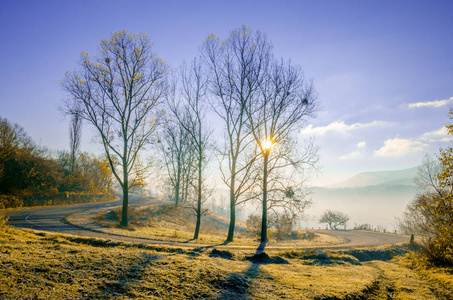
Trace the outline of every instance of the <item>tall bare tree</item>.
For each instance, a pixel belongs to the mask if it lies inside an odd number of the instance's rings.
[[[184,129],[190,140],[191,150],[194,154],[193,161],[193,168],[194,175],[190,182],[194,189],[196,199],[194,208],[196,215],[196,225],[194,235],[194,239],[198,239],[203,211],[202,205],[210,194],[205,181],[205,171],[209,158],[210,138],[212,131],[208,130],[206,126],[206,117],[207,107],[206,103],[207,81],[207,77],[200,63],[200,60],[194,59],[189,66],[183,64],[181,71],[181,93],[182,103],[178,103],[172,102],[169,106],[179,123]]]
[[[123,192],[123,201],[121,225],[127,227],[128,219],[127,215],[129,196],[129,190],[141,180],[146,165],[139,162],[139,153],[152,140],[161,115],[158,106],[168,89],[166,80],[167,66],[152,50],[149,37],[145,34],[133,34],[123,30],[112,34],[110,40],[101,40],[98,55],[92,58],[88,53],[82,52],[79,69],[72,73],[67,73],[61,84],[72,98],[66,104],[67,112],[73,111],[76,107],[80,109],[80,117],[95,127],[104,149],[114,176],[122,188]]]
[[[236,206],[250,199],[246,194],[254,183],[252,167],[256,157],[253,141],[248,125],[246,110],[247,104],[254,101],[259,91],[260,82],[270,58],[271,46],[264,33],[253,30],[249,27],[243,26],[232,31],[227,39],[221,42],[214,34],[209,36],[202,47],[202,54],[210,75],[210,90],[213,95],[211,104],[214,110],[223,121],[225,126],[225,143],[223,148],[219,149],[222,179],[229,189],[230,215],[230,221],[227,241],[233,241],[236,215]]]
[[[306,194],[302,192],[304,177],[300,176],[300,180],[287,180],[296,178],[287,173],[286,169],[291,168],[301,175],[305,166],[310,167],[314,165],[317,160],[317,152],[310,141],[305,149],[296,149],[292,134],[307,122],[307,117],[314,117],[317,108],[316,97],[312,83],[305,78],[300,68],[295,66],[288,62],[274,60],[266,66],[265,74],[259,84],[259,96],[246,104],[246,110],[251,131],[256,143],[259,147],[263,162],[262,189],[262,221],[261,242],[267,242],[267,214],[270,206],[280,205],[287,209],[303,210],[308,203],[304,200]]]

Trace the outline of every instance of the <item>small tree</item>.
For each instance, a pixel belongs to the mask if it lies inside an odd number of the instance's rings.
[[[247,219],[246,222],[246,227],[248,231],[256,235],[260,235],[261,233],[261,216],[257,214],[250,214]]]
[[[91,58],[88,53],[82,52],[79,70],[73,73],[68,72],[62,82],[62,86],[70,96],[65,109],[68,114],[77,111],[83,120],[94,126],[102,144],[114,176],[121,186],[123,193],[123,201],[121,225],[127,227],[128,219],[127,214],[129,198],[129,190],[136,185],[142,183],[146,165],[139,163],[139,154],[144,147],[153,141],[153,136],[161,116],[161,111],[157,109],[168,89],[166,80],[167,66],[152,50],[149,37],[145,34],[133,34],[123,30],[114,33],[110,40],[101,40],[98,56]]]
[[[349,221],[349,216],[348,216],[342,212],[338,211],[326,210],[321,216],[319,220],[319,223],[327,223],[330,229],[332,230],[336,230],[338,226],[346,226],[348,221]]]
[[[293,231],[297,219],[297,215],[287,210],[282,213],[278,214],[275,215],[274,226],[276,230],[276,239],[279,241],[286,239],[290,237]]]
[[[175,207],[178,207],[181,201],[185,202],[187,195],[186,187],[187,188],[192,177],[191,171],[193,171],[192,165],[194,156],[190,137],[187,133],[185,128],[178,122],[173,122],[170,116],[164,123],[163,129],[160,138],[160,143],[156,144],[162,160],[161,167],[163,167],[162,173],[165,173],[166,182],[171,189],[171,198],[175,203]],[[177,114],[181,114],[180,112],[176,112]]]

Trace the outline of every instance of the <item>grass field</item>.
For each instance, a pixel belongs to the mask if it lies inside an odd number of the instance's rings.
[[[247,233],[242,223],[235,242],[225,247],[195,247],[188,243],[184,247],[148,245],[11,228],[0,223],[0,299],[222,299],[428,299],[453,299],[453,269],[426,267],[416,255],[408,250],[408,245],[398,245],[333,251],[309,250],[297,250],[298,246],[313,246],[339,242],[328,236],[319,235],[288,241],[270,241],[281,249],[266,247],[263,253],[255,254],[255,248],[238,246],[258,245],[256,238]],[[190,239],[192,234],[191,219],[181,211],[154,207],[131,210],[131,222],[129,228],[118,228],[118,212],[107,209],[87,212],[68,217],[73,222],[86,227],[94,226],[96,230],[125,235],[145,237],[177,242]],[[224,242],[227,219],[211,214],[204,220],[201,242],[214,243]]]
[[[198,243],[215,244],[220,244],[225,241],[227,234],[229,222],[227,218],[214,214],[208,214],[202,218],[199,240],[195,241],[192,240],[194,231],[195,217],[182,208],[174,209],[172,205],[164,204],[159,203],[139,208],[134,207],[129,209],[129,213],[130,219],[128,228],[120,228],[119,222],[120,209],[103,208],[71,215],[65,218],[68,222],[79,227],[111,234],[172,242]],[[306,247],[336,244],[343,243],[342,239],[328,235],[322,234],[318,234],[305,230],[297,230],[298,238],[279,241],[275,240],[274,234],[271,229],[269,232],[270,240],[268,246],[278,245],[280,247]],[[258,236],[254,235],[247,231],[245,223],[237,221],[236,226],[234,242],[229,243],[229,246],[253,246],[257,245]]]
[[[406,253],[407,249],[403,246],[377,249],[362,249],[346,252],[299,251],[291,250],[253,256],[253,252],[208,250],[198,251],[177,248],[124,243],[105,240],[0,227],[0,299],[453,299],[453,280],[452,269],[422,268],[415,265],[413,255],[396,256],[391,260],[386,260],[393,255]],[[382,261],[373,258],[387,258]]]

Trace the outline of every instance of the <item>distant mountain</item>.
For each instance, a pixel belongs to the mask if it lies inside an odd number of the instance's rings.
[[[414,180],[417,174],[418,166],[413,168],[393,171],[367,172],[359,173],[359,174],[351,178],[341,182],[327,186],[327,188],[352,188],[370,186],[385,184],[388,185],[414,185]]]
[[[417,173],[418,167],[408,169],[392,171],[370,172],[364,172],[342,182],[323,187],[313,187],[311,196],[314,203],[313,207],[307,211],[308,218],[301,226],[318,228],[326,226],[323,224],[319,224],[318,221],[322,212],[328,209],[342,211],[351,217],[347,228],[351,228],[356,224],[361,224],[368,223],[375,226],[379,225],[384,226],[389,230],[394,230],[394,216],[401,216],[407,204],[412,200],[416,194],[416,188],[414,182]]]

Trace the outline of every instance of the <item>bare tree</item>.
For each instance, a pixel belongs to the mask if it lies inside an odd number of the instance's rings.
[[[431,199],[441,199],[449,194],[440,184],[438,175],[441,173],[441,166],[438,161],[427,155],[424,157],[423,164],[418,169],[418,173],[415,179],[415,183],[418,189],[416,197],[407,206],[401,218],[395,216],[395,220],[398,228],[402,233],[409,234],[434,235],[435,231],[432,225],[435,222],[436,218],[431,209]]]
[[[305,149],[296,151],[294,140],[292,134],[303,125],[307,123],[307,117],[314,117],[317,108],[315,91],[311,82],[307,81],[299,67],[293,66],[290,62],[278,61],[273,61],[268,64],[259,86],[259,96],[253,101],[247,103],[246,110],[251,131],[261,153],[263,169],[262,182],[262,221],[261,242],[267,242],[267,216],[269,208],[276,205],[284,205],[285,209],[289,209],[301,211],[308,205],[304,199],[306,195],[302,189],[306,177],[302,176],[297,180],[283,180],[294,178],[287,173],[286,169],[291,168],[299,175],[304,175],[304,169],[313,167],[317,161],[317,151],[313,145],[313,141],[309,141]]]
[[[178,207],[181,201],[185,201],[187,199],[188,187],[192,174],[191,175],[193,160],[193,149],[190,137],[187,133],[185,128],[178,122],[174,122],[169,119],[167,119],[163,127],[163,131],[160,137],[160,143],[158,143],[158,149],[161,154],[166,175],[172,190],[172,195],[175,202],[175,207]],[[182,113],[177,112],[178,115]]]
[[[142,181],[147,165],[140,162],[139,153],[148,144],[152,142],[155,131],[162,114],[157,108],[162,98],[166,95],[168,90],[166,80],[167,66],[152,50],[149,37],[145,34],[132,34],[123,29],[122,31],[113,33],[110,40],[101,40],[98,55],[92,59],[88,53],[82,52],[79,69],[73,73],[67,73],[62,83],[63,88],[68,92],[72,100],[66,102],[66,109],[68,113],[79,107],[80,117],[95,127],[106,154],[113,173],[123,190],[123,201],[121,225],[127,227],[128,219],[127,215],[129,189]]]
[[[184,101],[182,104],[170,103],[170,108],[181,126],[185,129],[185,133],[189,137],[191,149],[194,153],[193,162],[195,175],[189,179],[187,178],[194,188],[196,200],[194,208],[196,215],[196,225],[194,235],[194,239],[198,239],[203,211],[202,204],[210,194],[210,192],[206,185],[205,178],[205,172],[206,166],[209,160],[210,136],[213,133],[206,128],[206,114],[207,108],[205,103],[207,88],[207,77],[203,70],[199,60],[194,59],[188,67],[185,63],[181,69],[181,96]]]
[[[346,225],[349,220],[349,216],[348,216],[342,212],[338,211],[326,210],[321,216],[319,220],[319,223],[327,223],[328,225],[331,230],[336,230],[338,226],[346,226]]]
[[[270,58],[271,45],[262,32],[253,30],[249,27],[244,26],[240,28],[233,30],[228,38],[222,42],[213,34],[207,38],[202,49],[203,58],[208,68],[210,76],[210,90],[213,95],[212,108],[223,121],[226,129],[224,146],[219,152],[222,179],[229,189],[230,195],[230,221],[227,241],[233,241],[236,216],[236,206],[251,199],[246,194],[252,186],[255,180],[252,170],[253,163],[256,158],[256,150],[248,125],[246,107],[247,103],[254,101],[263,75],[263,71]]]

